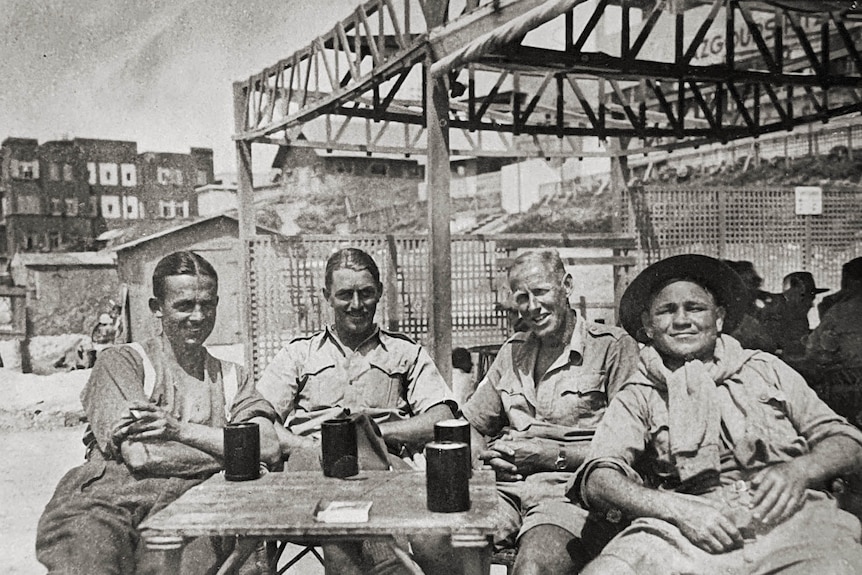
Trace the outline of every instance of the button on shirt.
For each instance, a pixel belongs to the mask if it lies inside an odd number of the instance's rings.
[[[330,326],[309,337],[295,339],[279,352],[265,370],[257,386],[258,391],[272,404],[284,425],[297,435],[318,434],[322,421],[345,410],[368,413],[379,424],[389,421],[405,419],[443,402],[457,408],[450,389],[425,350],[405,335],[378,329],[354,350],[341,343]]]
[[[532,334],[517,333],[504,344],[484,379],[468,402],[463,407],[464,417],[482,434],[489,437],[497,436],[506,428],[522,431],[531,429],[547,431],[547,426],[537,425],[542,422],[566,427],[566,437],[582,436],[591,437],[607,406],[610,399],[636,370],[638,353],[637,343],[621,329],[578,319],[569,344],[568,352],[556,360],[538,382],[534,380],[534,371],[540,345],[539,339]]]

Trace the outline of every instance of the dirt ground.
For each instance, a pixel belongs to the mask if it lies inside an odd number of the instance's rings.
[[[79,399],[80,392],[90,373],[89,369],[43,375],[24,374],[0,367],[0,474],[0,575],[44,575],[47,571],[36,561],[34,545],[37,522],[56,485],[65,472],[82,461],[84,453],[82,438],[85,426],[80,419],[83,414]],[[323,575],[323,569],[312,556],[306,556],[289,572],[293,575]],[[214,350],[214,355],[241,361],[236,349]],[[505,573],[503,566],[493,566],[492,575]]]

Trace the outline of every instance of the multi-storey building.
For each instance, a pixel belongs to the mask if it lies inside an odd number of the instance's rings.
[[[40,143],[28,138],[7,138],[0,145],[0,257],[7,261],[17,252],[85,250],[93,245],[93,238],[107,229],[128,225],[130,221],[197,217],[196,187],[212,183],[214,179],[212,149],[192,148],[189,154],[138,152],[136,142],[80,138]]]

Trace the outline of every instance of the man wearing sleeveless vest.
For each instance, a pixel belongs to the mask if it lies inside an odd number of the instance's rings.
[[[155,573],[155,557],[144,550],[136,526],[192,487],[223,468],[223,428],[228,422],[251,421],[259,424],[262,462],[277,465],[281,457],[273,423],[275,416],[271,406],[255,390],[250,374],[237,366],[212,357],[202,345],[213,329],[216,315],[218,281],[216,272],[206,260],[192,252],[177,252],[164,257],[155,267],[150,309],[161,324],[163,334],[143,342],[107,349],[100,355],[81,397],[89,424],[84,440],[87,446],[86,462],[65,474],[39,521],[36,545],[38,559],[53,573],[81,575]],[[202,573],[212,566],[219,541],[201,539],[192,544],[183,559],[183,573]]]

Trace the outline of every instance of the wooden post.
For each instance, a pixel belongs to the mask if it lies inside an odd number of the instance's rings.
[[[437,367],[447,382],[451,382],[452,316],[450,210],[450,175],[448,110],[449,100],[444,77],[434,77],[430,72],[432,59],[429,54],[425,67],[426,81],[427,155],[426,184],[428,200],[428,211],[430,238],[428,286],[429,302],[428,308],[429,326],[428,343]]]
[[[253,370],[253,355],[251,313],[251,299],[249,275],[249,242],[256,234],[255,212],[253,202],[252,155],[251,143],[243,140],[236,140],[237,162],[237,186],[239,221],[238,259],[241,267],[240,286],[240,300],[243,304],[240,313],[240,331],[243,335],[244,345],[244,363],[248,369]],[[233,83],[235,132],[239,134],[245,131],[248,95],[245,91],[245,85],[240,82]]]
[[[387,259],[383,281],[384,291],[386,299],[386,308],[388,319],[388,329],[395,331],[400,331],[400,306],[398,289],[397,284],[397,271],[398,265],[397,248],[393,234],[386,235],[387,247]]]

